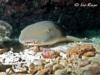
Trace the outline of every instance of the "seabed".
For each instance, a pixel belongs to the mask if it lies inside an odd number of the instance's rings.
[[[0,70],[0,75],[100,75],[100,45],[96,44],[90,43],[74,42],[76,43],[72,43],[66,44],[48,49],[44,48],[43,51],[37,51],[37,52],[33,50],[35,48],[25,49],[25,50],[18,53],[15,53],[11,50],[0,55],[0,63],[1,61]],[[90,53],[82,55],[81,52],[83,51],[84,53],[87,52],[88,49],[90,49]],[[94,52],[94,50],[92,50],[92,46],[95,50],[95,55],[89,56],[90,55]],[[77,52],[77,49],[81,50],[80,51],[80,53]],[[74,50],[72,51],[70,53],[70,50]],[[80,46],[83,45],[85,46]],[[84,48],[79,48],[82,47]],[[81,54],[81,58],[80,56]]]

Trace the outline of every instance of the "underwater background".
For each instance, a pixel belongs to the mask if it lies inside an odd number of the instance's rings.
[[[86,37],[98,42],[100,37],[100,5],[100,0],[0,0],[0,20],[2,20],[6,21],[12,25],[13,29],[11,36],[11,38],[18,38],[20,33],[23,28],[31,24],[39,21],[48,20],[54,21],[60,27],[62,31],[65,35],[71,35],[80,37],[84,38]],[[79,4],[83,3],[87,4],[88,3],[97,4],[97,6],[96,7],[90,6],[80,7],[82,6],[74,6],[75,3],[79,3]]]
[[[100,0],[0,0],[0,75],[100,75]]]

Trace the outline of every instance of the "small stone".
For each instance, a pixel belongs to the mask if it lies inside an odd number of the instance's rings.
[[[59,69],[63,69],[65,67],[63,65],[59,64],[55,64],[53,67],[53,71],[55,71]]]
[[[15,73],[10,75],[31,75],[33,74],[29,74],[19,73]]]
[[[38,46],[34,46],[29,48],[31,49],[35,52],[40,52],[40,47]]]
[[[7,68],[11,68],[13,66],[9,65],[6,65],[0,64],[0,72],[5,72]]]
[[[43,69],[39,71],[34,75],[48,75],[48,69]]]
[[[59,53],[54,51],[49,50],[47,51],[43,51],[43,57],[46,58],[55,58],[59,56]]]
[[[5,72],[0,72],[0,75],[7,75],[7,73]]]
[[[7,51],[9,50],[5,48],[0,48],[0,54],[2,54]]]
[[[30,64],[29,68],[28,73],[33,74],[35,71],[35,65],[34,64]]]
[[[8,68],[7,70],[6,68],[6,73],[11,75],[12,74],[15,72],[10,68]]]
[[[82,75],[92,75],[91,71],[87,70],[83,72]]]
[[[30,74],[34,75],[34,74],[42,69],[43,69],[43,65],[39,66],[33,65],[35,64],[30,64],[29,68],[27,72]]]
[[[67,75],[67,70],[65,69],[62,69],[55,71],[55,75]]]
[[[35,60],[34,63],[36,65],[42,65],[43,63],[43,61],[41,60]]]
[[[90,67],[90,69],[93,75],[100,75],[100,66],[96,67]]]
[[[96,56],[89,59],[89,60],[93,62],[97,62],[100,63],[100,54],[97,54]]]
[[[67,61],[65,60],[60,60],[59,64],[64,65],[62,66],[66,66],[67,65]]]
[[[22,65],[16,64],[18,65],[13,65],[12,68],[14,72],[19,73],[26,73],[27,71],[27,67],[26,67]]]
[[[83,67],[88,65],[92,63],[91,62],[87,60],[83,60],[85,61],[82,61],[79,63],[81,68],[82,67]]]
[[[85,72],[85,75],[88,75],[87,73],[91,73],[89,75],[100,75],[100,64],[96,62],[93,62],[89,65],[84,67],[83,70],[83,75]]]

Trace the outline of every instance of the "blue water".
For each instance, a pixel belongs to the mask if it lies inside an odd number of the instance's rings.
[[[95,29],[93,30],[89,30],[85,31],[85,33],[86,37],[92,41],[93,43],[100,44],[100,29]]]

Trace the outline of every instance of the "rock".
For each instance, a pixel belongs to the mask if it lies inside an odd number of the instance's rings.
[[[81,45],[82,44],[78,45],[69,49],[67,52],[67,54],[69,57],[76,56],[80,57],[81,58],[83,56],[87,57],[91,57],[95,56],[96,52],[96,50],[93,46],[92,44],[83,44]]]
[[[88,65],[81,68],[80,69],[82,70],[82,74],[85,75],[100,75],[100,63],[94,62],[90,62],[92,63]]]
[[[92,66],[87,70],[83,71],[83,73],[81,74],[86,75],[100,75],[100,66],[96,67],[92,67]]]
[[[8,37],[11,35],[12,27],[9,23],[5,22],[7,21],[0,20],[0,41],[2,41],[8,39]]]
[[[10,40],[10,36],[12,31],[12,26],[8,23],[6,21],[0,20],[0,54],[4,53],[4,52],[8,51],[8,48],[5,47],[3,43],[5,41]]]

